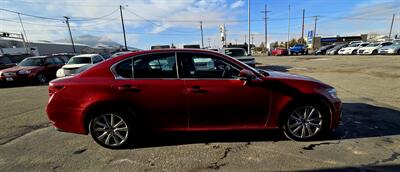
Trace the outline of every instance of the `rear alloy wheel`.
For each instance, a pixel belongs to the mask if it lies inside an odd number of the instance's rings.
[[[326,124],[326,119],[319,109],[314,106],[306,105],[308,106],[301,106],[292,111],[288,117],[283,125],[284,133],[288,138],[293,140],[300,141],[304,141],[313,139],[320,135],[320,134],[323,129],[325,122]]]
[[[37,75],[36,80],[39,84],[44,84],[47,80],[46,76],[45,75],[40,73],[40,74]]]
[[[125,117],[121,115],[117,115],[116,113],[104,113],[92,119],[90,123],[90,132],[94,140],[102,146],[108,148],[120,148],[126,145],[131,135],[131,124],[129,120]]]

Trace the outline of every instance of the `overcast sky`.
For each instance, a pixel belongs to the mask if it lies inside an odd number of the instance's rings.
[[[119,43],[123,44],[123,39],[120,19],[119,4],[124,6],[123,14],[124,14],[127,36],[127,41],[129,46],[147,49],[152,45],[159,44],[174,44],[179,46],[183,44],[200,44],[200,21],[203,21],[205,45],[220,46],[218,25],[226,24],[228,41],[234,43],[243,43],[247,32],[247,0],[0,0],[0,8],[28,14],[53,18],[61,20],[50,20],[21,16],[24,23],[28,38],[32,40],[56,40],[68,38],[68,32],[65,24],[61,21],[63,16],[71,17],[71,27],[74,36],[89,34],[109,38]],[[254,34],[254,41],[257,45],[264,40],[264,24],[262,11],[266,2],[268,6],[270,20],[268,23],[269,41],[283,41],[287,39],[288,25],[288,6],[291,5],[291,38],[299,38],[301,34],[301,24],[302,8],[306,9],[306,18],[305,23],[306,31],[313,29],[314,25],[314,16],[320,16],[317,26],[317,33],[322,36],[341,35],[358,35],[362,33],[373,33],[388,34],[392,15],[396,12],[396,18],[394,28],[394,33],[400,34],[400,0],[259,0],[251,0],[252,33]],[[21,32],[18,15],[0,10],[0,31]]]

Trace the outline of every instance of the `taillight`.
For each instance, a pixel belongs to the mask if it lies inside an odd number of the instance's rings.
[[[50,85],[49,88],[49,96],[51,96],[57,92],[64,88],[64,86],[60,85],[54,86],[56,85]]]

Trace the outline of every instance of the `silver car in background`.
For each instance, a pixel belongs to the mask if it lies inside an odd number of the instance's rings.
[[[381,55],[388,54],[395,54],[400,55],[400,40],[395,40],[394,39],[393,44],[392,44],[388,46],[384,46],[378,49],[378,54],[383,54]]]

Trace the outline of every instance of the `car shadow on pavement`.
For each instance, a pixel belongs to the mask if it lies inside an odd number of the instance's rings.
[[[300,170],[299,172],[339,172],[360,172],[364,171],[366,172],[383,171],[393,171],[391,172],[399,171],[400,169],[400,165],[394,164],[390,164],[392,165],[378,165],[366,166],[362,166],[356,167],[358,166],[352,167],[346,167],[330,168],[316,169]]]
[[[329,133],[326,137],[327,140],[331,139],[335,140],[340,139],[353,139],[371,137],[379,137],[396,135],[400,135],[400,111],[393,109],[384,107],[380,107],[367,104],[363,103],[344,103],[343,108],[341,122],[340,126],[336,130]],[[385,141],[390,143],[391,142],[390,138],[381,138]]]
[[[48,83],[40,84],[31,83],[15,82],[11,83],[3,82],[4,83],[0,83],[0,89],[3,88],[11,88],[22,87],[37,86],[41,86],[48,85]]]
[[[256,68],[260,69],[269,70],[281,72],[287,72],[290,70],[287,70],[293,68],[290,66],[286,66],[274,65],[270,65],[258,66],[257,64]]]
[[[400,111],[388,108],[375,106],[363,103],[343,103],[343,109],[342,122],[336,130],[329,132],[323,137],[317,140],[322,142],[338,140],[349,139],[354,139],[372,137],[382,137],[383,142],[394,143],[389,137],[383,137],[384,136],[400,135]],[[252,131],[223,131],[201,132],[179,132],[156,134],[146,134],[146,136],[140,136],[140,141],[127,148],[137,148],[154,147],[178,145],[193,144],[201,144],[232,142],[277,142],[287,140],[280,130],[274,130]]]

